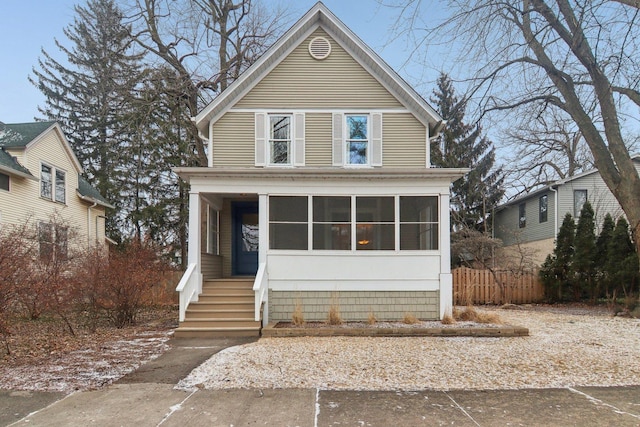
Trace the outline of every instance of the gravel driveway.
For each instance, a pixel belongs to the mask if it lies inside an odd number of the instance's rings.
[[[179,388],[203,387],[209,389],[240,388],[314,388],[334,390],[399,390],[506,389],[589,386],[640,385],[640,320],[613,317],[600,314],[570,314],[545,311],[518,311],[496,310],[505,323],[529,328],[531,336],[512,338],[356,338],[344,337],[314,338],[264,338],[254,343],[229,348],[215,355],[178,384]]]

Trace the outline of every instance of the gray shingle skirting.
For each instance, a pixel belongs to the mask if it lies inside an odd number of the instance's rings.
[[[305,321],[321,321],[326,320],[330,307],[335,304],[339,309],[343,321],[351,321],[366,320],[371,312],[378,320],[382,321],[401,320],[406,313],[410,313],[420,319],[429,320],[439,320],[439,310],[438,291],[277,291],[269,290],[269,321],[290,321],[297,304],[300,304]]]

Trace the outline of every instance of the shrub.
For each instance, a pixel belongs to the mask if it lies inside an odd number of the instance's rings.
[[[367,320],[367,324],[371,325],[375,325],[377,321],[377,319],[373,311],[371,309],[368,314]]]
[[[340,306],[335,303],[333,303],[329,308],[329,310],[327,318],[327,324],[332,325],[339,325],[343,324],[343,320],[341,316],[339,307]]]
[[[405,312],[403,318],[403,323],[411,325],[411,324],[415,324],[418,323],[419,320],[418,319],[413,313],[409,312]]]
[[[301,326],[305,324],[304,316],[301,303],[298,301],[296,304],[294,311],[292,315],[292,323],[296,326]]]

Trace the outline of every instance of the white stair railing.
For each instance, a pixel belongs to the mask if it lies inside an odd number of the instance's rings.
[[[185,316],[186,310],[190,302],[194,302],[198,300],[199,285],[200,279],[199,275],[196,270],[196,263],[193,263],[188,266],[175,290],[179,293],[179,301],[180,305],[179,310],[179,321],[182,322],[185,320]]]
[[[259,267],[255,279],[253,287],[255,294],[255,321],[260,321],[261,313],[261,307],[264,300],[265,295],[268,288],[268,275],[266,265],[264,262],[259,264]]]

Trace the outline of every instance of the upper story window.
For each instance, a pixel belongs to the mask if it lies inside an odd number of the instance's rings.
[[[10,179],[9,175],[3,174],[5,173],[0,173],[0,190],[2,190],[9,191],[10,187]]]
[[[587,200],[587,190],[574,190],[574,217],[579,217],[583,206]]]
[[[548,218],[548,195],[544,195],[539,198],[539,223],[542,223],[547,222]]]
[[[519,216],[518,225],[519,223],[519,228],[525,228],[526,226],[526,205],[525,203],[521,203],[518,207]]]
[[[291,157],[291,147],[292,143],[291,138],[291,115],[269,115],[269,142],[268,146],[269,154],[269,164],[274,165],[290,165],[292,160]]]
[[[255,114],[255,166],[304,166],[305,162],[305,114],[295,112],[291,114],[285,113],[265,113],[261,112]]]
[[[350,165],[367,165],[370,163],[369,154],[369,119],[368,115],[345,115],[346,121],[346,163]]]
[[[66,203],[66,173],[63,171],[51,166],[45,164],[41,164],[41,176],[40,181],[41,197],[61,203]]]

